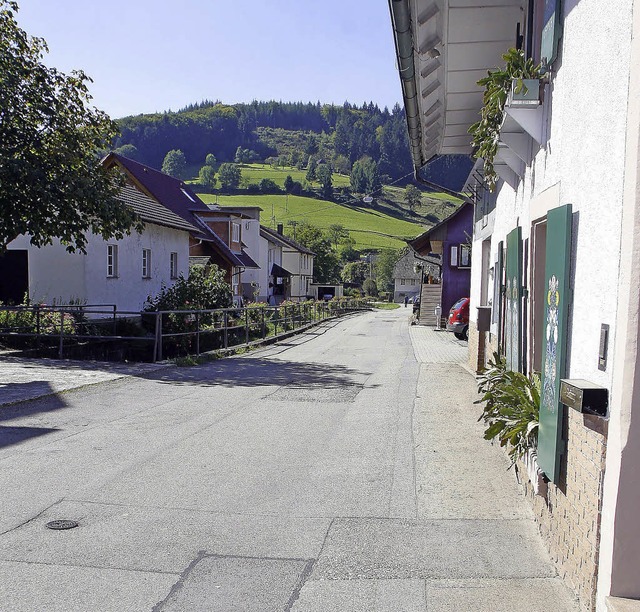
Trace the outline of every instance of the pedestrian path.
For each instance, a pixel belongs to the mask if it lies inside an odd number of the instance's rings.
[[[127,363],[63,360],[43,358],[25,358],[2,354],[0,358],[0,406],[33,399],[93,384],[110,381],[129,376],[141,375],[160,369],[163,365],[147,363]]]
[[[481,409],[473,403],[477,399],[476,380],[467,368],[467,345],[449,333],[422,326],[411,326],[409,334],[420,369],[413,422],[417,505],[417,525],[421,526],[424,539],[431,542],[430,559],[441,559],[425,582],[426,610],[442,612],[546,612],[550,610],[567,612],[579,610],[573,593],[558,576],[540,537],[531,509],[518,484],[505,452],[483,439],[483,425],[477,421]]]

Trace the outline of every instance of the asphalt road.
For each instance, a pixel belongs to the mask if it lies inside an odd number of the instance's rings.
[[[504,457],[479,439],[490,458],[478,477],[485,483],[488,470],[495,470],[497,482],[480,492],[461,463],[457,426],[473,427],[475,416],[447,424],[450,415],[471,403],[472,378],[457,365],[433,364],[431,378],[417,359],[409,336],[408,313],[404,309],[363,314],[327,324],[275,346],[199,367],[165,369],[135,377],[108,382],[0,409],[0,611],[275,611],[348,612],[486,609],[476,602],[486,600],[490,610],[517,609],[518,593],[526,593],[526,610],[549,608],[531,606],[541,588],[547,590],[557,611],[571,608],[543,549],[528,511],[518,504],[516,484],[504,476]],[[46,528],[47,523],[60,518],[78,522],[78,528],[60,531]],[[460,354],[450,335],[442,336],[441,355]],[[452,375],[466,377],[461,396],[446,380]],[[443,436],[437,435],[433,417],[445,424]],[[438,404],[432,416],[424,409]]]

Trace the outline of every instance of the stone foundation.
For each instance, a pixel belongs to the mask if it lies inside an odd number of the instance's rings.
[[[582,610],[589,611],[595,609],[595,601],[600,530],[602,487],[604,476],[606,448],[606,421],[600,418],[582,414],[567,408],[564,426],[564,437],[567,441],[567,453],[562,465],[559,483],[548,483],[546,496],[536,495],[523,464],[517,463],[519,477],[524,486],[525,494],[531,504],[542,535],[559,574],[576,593],[580,601]]]

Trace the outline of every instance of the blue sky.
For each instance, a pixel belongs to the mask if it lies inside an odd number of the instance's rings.
[[[28,34],[44,37],[50,50],[45,62],[65,72],[81,68],[95,80],[91,88],[94,104],[114,117],[180,108],[190,103],[208,99],[230,103],[273,99],[287,101],[355,102],[373,101],[390,108],[401,99],[387,0],[171,0],[55,0],[19,0],[18,23]]]

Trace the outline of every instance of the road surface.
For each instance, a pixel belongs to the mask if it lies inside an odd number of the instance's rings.
[[[363,314],[327,323],[278,345],[192,368],[168,368],[0,408],[0,611],[273,611],[347,612],[449,610],[528,610],[573,610],[570,594],[558,580],[542,546],[525,499],[521,497],[501,451],[484,442],[472,408],[474,379],[459,365],[467,348],[449,334],[408,327],[409,313],[402,309]],[[78,522],[78,528],[51,531],[45,524],[60,519]]]

